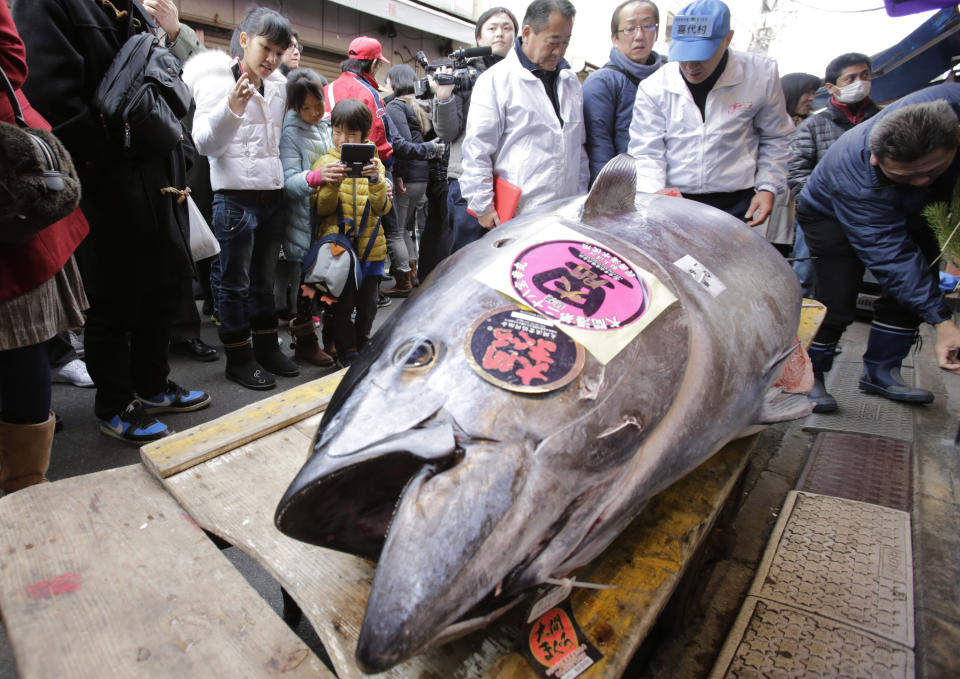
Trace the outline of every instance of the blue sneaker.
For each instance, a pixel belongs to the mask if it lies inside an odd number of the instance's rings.
[[[152,414],[167,412],[189,412],[207,407],[211,401],[211,397],[205,392],[185,389],[173,382],[168,380],[166,390],[150,398],[139,397],[145,413]]]
[[[143,407],[139,401],[133,400],[120,415],[116,415],[107,420],[101,420],[99,426],[101,433],[135,445],[139,445],[160,439],[174,433],[167,426],[145,413]]]

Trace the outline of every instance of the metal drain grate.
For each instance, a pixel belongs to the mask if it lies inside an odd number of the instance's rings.
[[[912,509],[912,447],[908,442],[873,436],[833,432],[824,432],[817,436],[806,465],[797,485],[797,490],[876,504],[907,512]]]
[[[909,442],[913,442],[913,409],[925,407],[895,402],[878,395],[861,392],[858,386],[863,364],[858,361],[837,361],[826,377],[826,389],[838,400],[839,412],[829,414],[811,414],[804,422],[803,429],[810,431],[840,431],[885,437]],[[900,370],[906,384],[913,384],[913,369],[905,366]]]
[[[914,655],[909,648],[832,620],[785,605],[748,597],[714,666],[709,679],[777,677],[884,677],[906,679],[914,677]]]
[[[909,514],[885,507],[833,497],[790,491],[749,593],[769,601],[776,601],[853,626],[912,648],[914,641],[913,606],[913,573]]]

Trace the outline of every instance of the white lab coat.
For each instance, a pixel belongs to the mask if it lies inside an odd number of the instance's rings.
[[[495,175],[519,187],[522,191],[516,215],[557,198],[573,196],[586,191],[589,178],[588,158],[585,149],[585,131],[581,85],[576,75],[568,69],[561,69],[558,85],[560,109],[565,124],[561,126],[541,80],[522,65],[515,51],[511,50],[504,59],[480,75],[473,89],[463,144],[463,172],[459,180],[461,190],[470,210],[479,216],[485,214],[493,206],[493,181]]]
[[[731,192],[754,187],[778,193],[786,187],[787,165],[794,124],[786,111],[776,63],[767,57],[730,50],[727,66],[707,97],[705,123],[681,74],[677,62],[668,63],[641,83],[638,89],[631,126],[628,153],[636,159],[639,191],[653,192],[666,187],[675,187],[685,194]]]
[[[195,55],[184,65],[183,80],[190,88],[196,102],[192,133],[198,151],[209,158],[212,189],[255,190],[275,190],[284,188],[284,176],[279,151],[285,104],[285,79],[277,70],[263,82],[264,96],[258,92],[250,99],[242,116],[237,116],[229,108],[226,98],[236,83],[230,69],[231,59],[227,53],[217,50],[206,50]]]

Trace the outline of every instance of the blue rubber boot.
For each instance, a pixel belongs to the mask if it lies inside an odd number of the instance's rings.
[[[812,342],[808,351],[812,364],[814,376],[814,385],[808,397],[815,402],[813,413],[828,413],[838,411],[838,405],[836,399],[826,391],[824,383],[824,374],[831,369],[836,351],[836,343],[828,344]]]
[[[903,381],[900,371],[902,361],[908,355],[917,335],[916,329],[873,324],[868,338],[867,349],[863,356],[864,370],[859,382],[860,389],[866,392],[879,394],[892,400],[913,403],[931,403],[935,398],[930,391],[909,387]]]

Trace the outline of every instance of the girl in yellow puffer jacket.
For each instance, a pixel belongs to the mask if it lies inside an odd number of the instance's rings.
[[[377,298],[386,255],[386,242],[380,217],[391,209],[384,169],[376,155],[363,169],[361,178],[346,178],[347,166],[339,162],[341,146],[345,143],[366,143],[372,123],[372,115],[363,101],[348,99],[337,103],[330,114],[334,149],[317,160],[307,178],[312,185],[322,179],[313,198],[320,225],[314,237],[318,239],[329,234],[343,232],[350,238],[359,261],[361,278],[358,290],[351,281],[333,306],[334,324],[334,339],[338,357],[342,364],[349,365],[368,340],[377,310]],[[355,321],[351,319],[354,309],[356,313]]]

